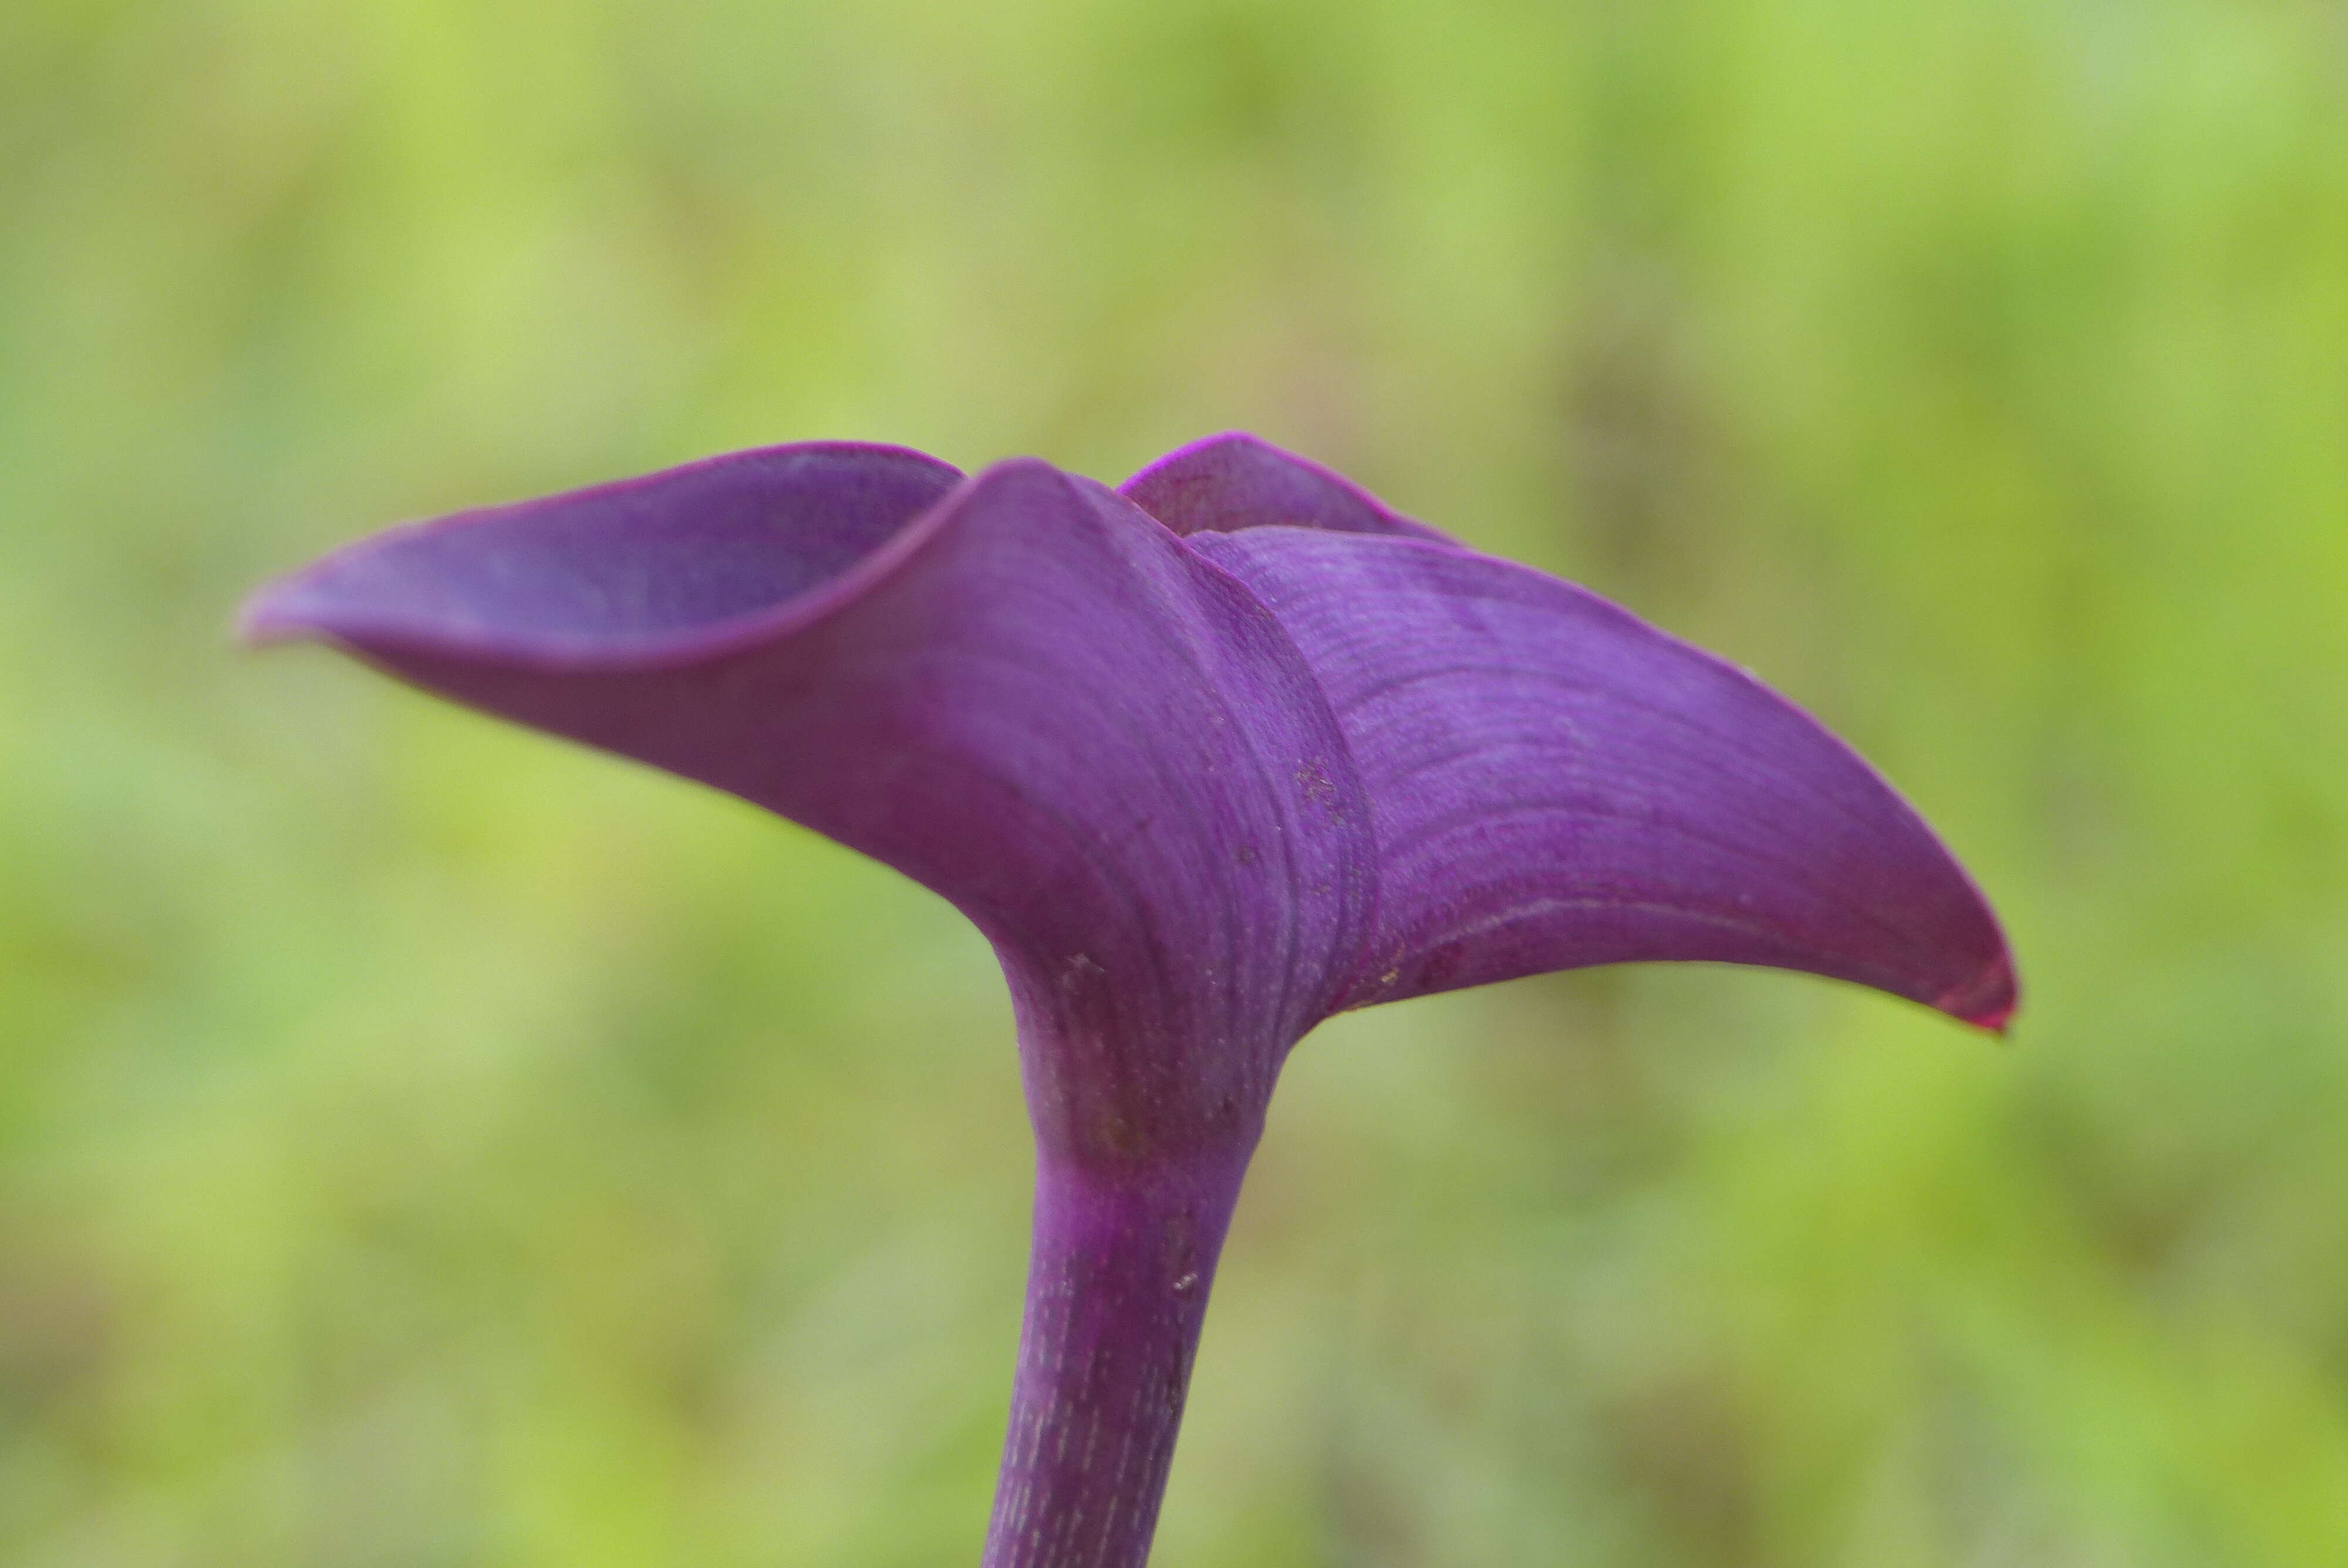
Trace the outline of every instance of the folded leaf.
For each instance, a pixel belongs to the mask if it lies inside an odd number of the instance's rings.
[[[1179,535],[1233,531],[1252,526],[1284,525],[1338,532],[1395,536],[1454,544],[1447,534],[1399,514],[1342,476],[1242,432],[1230,432],[1199,440],[1165,456],[1125,481],[1118,491]]]
[[[781,448],[378,536],[276,586],[247,617],[254,636],[324,635],[403,678],[483,710],[625,754],[742,795],[899,868],[969,914],[1002,954],[1020,1011],[1032,1112],[1046,1151],[1090,1163],[1253,1137],[1282,1053],[1334,1003],[1365,927],[1370,873],[1368,828],[1343,740],[1306,665],[1264,607],[1112,492],[1032,460],[1006,462],[973,479],[896,448]]]
[[[1712,960],[1803,969],[1878,988],[2000,1030],[2016,1000],[2005,943],[1982,897],[1924,823],[1866,763],[1808,716],[1750,676],[1583,589],[1507,561],[1416,540],[1272,526],[1192,537],[1191,547],[1241,578],[1277,613],[1314,669],[1341,723],[1372,805],[1380,880],[1375,937],[1346,995],[1352,1007],[1556,969],[1629,960]]]
[[[431,691],[734,792],[893,866],[953,901],[993,939],[1011,982],[1038,1155],[1035,1250],[987,1568],[1138,1568],[1147,1553],[1218,1255],[1282,1056],[1329,1011],[1541,970],[1635,958],[1718,959],[1813,970],[1879,987],[1999,1028],[2015,995],[2003,938],[1980,896],[1911,810],[1844,745],[1759,682],[1581,589],[1465,548],[1327,471],[1242,435],[1185,447],[1112,492],[1027,459],[973,477],[905,449],[840,444],[775,448],[376,536],[263,591],[244,622],[256,640],[318,635]]]

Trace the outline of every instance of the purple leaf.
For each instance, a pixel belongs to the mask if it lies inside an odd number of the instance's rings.
[[[1447,534],[1396,513],[1344,477],[1242,432],[1228,432],[1191,443],[1154,462],[1124,482],[1118,491],[1176,533],[1226,532],[1260,526],[1282,525],[1354,534],[1391,535],[1456,545]]]
[[[956,486],[952,469],[891,448],[780,448],[381,535],[273,587],[247,615],[254,636],[324,635],[407,680],[493,713],[594,744],[735,793],[893,866],[953,901],[994,942],[1012,983],[1029,1050],[1098,1058],[1027,1075],[1039,1138],[1056,1153],[1094,1163],[1253,1134],[1281,1056],[1334,1003],[1358,942],[1368,897],[1368,834],[1343,742],[1303,661],[1264,607],[1122,499],[1034,460],[1008,462]]]
[[[988,1568],[1138,1568],[1147,1555],[1219,1249],[1284,1053],[1323,1016],[1343,1008],[1549,969],[1632,958],[1710,958],[1803,968],[1879,987],[1994,1029],[2013,1008],[2012,968],[1986,905],[1916,815],[1850,751],[1758,682],[1576,588],[1467,549],[1318,466],[1236,434],[1195,443],[1111,491],[1027,459],[972,477],[905,449],[835,443],[748,452],[619,484],[385,532],[270,587],[246,612],[250,638],[320,637],[429,691],[726,789],[890,864],[952,900],[993,940],[1011,985],[1038,1160],[1034,1255]]]
[[[2016,1001],[2006,947],[1984,900],[1915,812],[1841,741],[1752,677],[1583,589],[1509,562],[1420,540],[1283,525],[1323,472],[1251,441],[1244,468],[1261,491],[1254,505],[1223,447],[1202,446],[1204,476],[1194,480],[1180,453],[1128,483],[1128,493],[1215,497],[1191,547],[1241,578],[1275,611],[1311,662],[1338,715],[1368,796],[1379,850],[1376,933],[1350,986],[1346,1006],[1358,1006],[1553,970],[1629,960],[1714,960],[1806,970],[1875,987],[1998,1030]]]
[[[1263,605],[1124,499],[1033,460],[1006,462],[967,482],[931,460],[889,448],[826,446],[757,452],[609,487],[387,532],[264,590],[244,620],[251,637],[321,636],[427,690],[730,790],[893,866],[956,903],[994,943],[1013,990],[1039,1164],[1028,1306],[988,1562],[994,1568],[1137,1564],[1147,1555],[1218,1251],[1284,1052],[1336,1004],[1366,929],[1371,867],[1367,817],[1341,734],[1304,661]]]
[[[776,617],[805,617],[813,607],[807,597],[879,549],[963,478],[953,466],[905,448],[855,443],[823,443],[750,450],[620,482],[388,530],[329,556],[262,590],[246,608],[240,630],[257,642],[320,635],[361,650],[375,642],[550,670],[612,668],[705,654],[719,641],[758,634]]]

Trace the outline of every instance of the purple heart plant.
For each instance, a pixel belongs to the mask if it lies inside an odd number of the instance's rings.
[[[897,446],[827,442],[747,451],[616,484],[387,530],[261,591],[242,621],[251,641],[320,638],[430,692],[727,790],[894,867],[953,902],[992,942],[1009,982],[1037,1159],[1032,1259],[1004,1458],[983,1558],[989,1568],[1135,1568],[1148,1557],[1217,1258],[1282,1061],[1300,1038],[1334,1012],[1514,977],[1623,960],[1709,960],[1801,969],[1879,989],[1997,1031],[2017,999],[2008,948],[1982,897],[1915,812],[1848,746],[1754,678],[1580,588],[1467,548],[1329,472],[1241,434],[1183,447],[1113,490],[1029,458],[972,476]]]

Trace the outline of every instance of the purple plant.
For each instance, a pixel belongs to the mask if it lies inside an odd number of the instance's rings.
[[[318,637],[428,691],[728,790],[892,866],[955,904],[993,942],[1011,987],[1037,1161],[1033,1254],[1008,1434],[984,1560],[989,1568],[1133,1568],[1147,1558],[1220,1247],[1282,1061],[1305,1032],[1335,1011],[1539,972],[1627,960],[1714,960],[1802,969],[1871,986],[2001,1030],[2017,997],[2007,948],[1982,897],[1915,813],[1851,750],[1755,679],[1577,587],[1467,548],[1319,467],[1240,434],[1185,446],[1112,490],[1026,458],[972,477],[901,447],[823,443],[744,452],[621,483],[390,530],[324,559],[259,593],[242,623],[252,641]]]

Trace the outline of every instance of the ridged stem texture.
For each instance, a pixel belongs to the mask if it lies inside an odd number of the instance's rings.
[[[1026,1308],[1002,1469],[983,1558],[984,1568],[1140,1568],[1146,1561],[1173,1452],[1213,1275],[1253,1140],[1245,1145],[1107,1169],[1044,1159],[1039,1163]]]
[[[899,446],[819,442],[740,453],[643,477],[390,530],[322,559],[257,595],[242,621],[251,639],[319,638],[452,700],[717,786],[886,863],[953,902],[996,947],[1011,988],[1039,1166],[1028,1307],[988,1568],[1140,1568],[1160,1504],[1216,1259],[1281,1061],[1332,1012],[1553,970],[1637,960],[1733,962],[1801,969],[1870,986],[2002,1030],[2017,999],[2013,960],[1987,902],[1920,816],[1850,748],[1757,679],[1581,589],[1472,549],[1306,460],[1236,433],[1193,443],[1110,489],[1026,457],[971,475]]]

